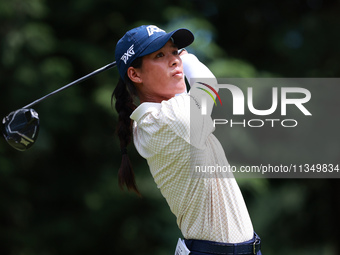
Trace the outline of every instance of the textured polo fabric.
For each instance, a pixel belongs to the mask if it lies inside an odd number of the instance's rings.
[[[201,108],[199,97],[203,91],[194,88],[197,84],[192,81],[190,93],[183,93],[160,103],[143,103],[132,113],[131,117],[134,121],[133,133],[135,146],[140,155],[146,159],[155,182],[168,203],[171,210],[177,217],[177,223],[185,239],[196,239],[232,243],[244,242],[253,238],[254,231],[243,197],[236,181],[230,174],[225,175],[217,174],[193,174],[193,167],[198,166],[212,166],[216,165],[227,166],[228,162],[221,145],[212,132],[214,131],[210,115],[203,116],[200,112]],[[184,72],[188,80],[204,78],[214,78],[213,74],[193,54],[187,54],[182,57]],[[212,107],[212,102],[207,107],[210,114]]]

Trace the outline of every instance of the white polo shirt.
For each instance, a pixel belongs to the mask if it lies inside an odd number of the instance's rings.
[[[232,176],[211,175],[197,174],[193,176],[193,166],[227,166],[228,162],[221,144],[212,133],[214,129],[210,115],[213,105],[208,103],[208,115],[204,116],[200,113],[201,107],[199,97],[202,91],[198,89],[194,90],[198,83],[194,83],[189,94],[185,93],[178,95],[171,99],[160,103],[143,103],[132,113],[131,117],[134,121],[133,133],[135,146],[140,155],[146,159],[155,182],[168,203],[171,210],[177,217],[177,223],[185,239],[196,239],[220,242],[235,243],[243,242],[252,239],[254,231],[243,197],[236,181]],[[204,65],[192,54],[187,54],[182,57],[184,72],[188,80],[203,78],[215,78],[209,69]]]

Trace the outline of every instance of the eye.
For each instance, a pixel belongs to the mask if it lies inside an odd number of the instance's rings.
[[[173,53],[173,55],[179,55],[178,50],[174,50]]]
[[[163,52],[161,52],[157,54],[156,57],[157,58],[163,57],[164,56]]]

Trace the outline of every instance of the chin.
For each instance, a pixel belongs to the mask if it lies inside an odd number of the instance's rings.
[[[176,89],[177,93],[176,94],[185,92],[186,90],[186,84],[182,82],[178,84],[176,84]]]

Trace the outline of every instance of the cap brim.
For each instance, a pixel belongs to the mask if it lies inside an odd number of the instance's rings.
[[[182,28],[183,29],[178,29],[176,30],[159,37],[152,42],[146,47],[144,51],[139,54],[140,57],[143,56],[147,55],[159,50],[160,49],[171,39],[169,38],[173,38],[174,43],[179,49],[184,48],[190,45],[194,40],[194,36],[190,30]]]
[[[174,31],[171,37],[174,39],[174,42],[179,49],[184,48],[190,45],[194,40],[194,36],[192,32],[190,30],[186,29],[179,29]]]

